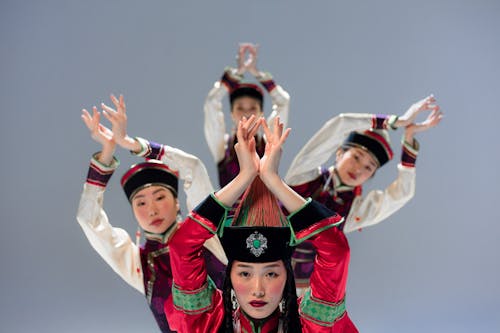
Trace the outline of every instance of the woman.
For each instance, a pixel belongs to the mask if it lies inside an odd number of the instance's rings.
[[[257,60],[258,46],[248,43],[244,43],[239,46],[237,61],[238,68],[226,67],[222,78],[216,82],[205,99],[204,112],[205,117],[204,130],[206,141],[217,165],[220,185],[222,187],[228,183],[237,175],[239,170],[238,161],[233,147],[236,142],[236,128],[242,116],[248,118],[252,115],[259,117],[264,115],[263,103],[264,95],[260,85],[269,93],[272,101],[272,111],[268,119],[268,124],[272,124],[277,115],[286,126],[289,110],[290,96],[281,86],[275,83],[270,73],[257,70]],[[233,123],[229,134],[226,130],[222,100],[229,92],[229,97],[231,118]],[[260,157],[264,152],[265,143],[263,136],[257,133],[256,149]],[[261,85],[243,81],[245,72],[250,73]]]
[[[89,130],[93,139],[102,144],[102,149],[92,157],[87,178],[81,197],[77,215],[77,219],[92,246],[120,277],[146,297],[149,306],[162,332],[176,332],[169,328],[163,309],[163,304],[171,293],[172,277],[170,262],[169,241],[179,226],[180,216],[179,202],[177,197],[178,189],[179,173],[160,161],[152,160],[134,165],[122,176],[121,183],[139,227],[144,231],[145,241],[142,245],[135,244],[125,230],[111,226],[103,207],[103,198],[108,181],[120,163],[114,156],[117,135],[100,123],[100,114],[94,106],[93,115],[83,109],[82,118]],[[152,143],[147,145],[149,154],[144,154],[149,158],[155,153],[159,159],[164,156],[176,161],[175,165],[184,167],[179,176],[183,181],[189,175],[196,175],[201,178],[191,178],[186,193],[188,202],[193,200],[189,193],[200,194],[210,182],[202,163],[195,163],[196,157],[170,147]],[[210,238],[201,253],[207,259],[209,275],[220,285],[226,259],[222,249],[215,238]],[[125,112],[125,105],[122,97],[118,100],[112,97],[117,107],[116,113],[123,116]],[[106,107],[108,118],[117,116],[112,108]],[[118,123],[114,124],[114,129],[118,130]]]
[[[299,194],[305,197],[311,197],[343,216],[346,220],[338,227],[347,233],[379,223],[401,208],[414,196],[416,173],[415,165],[420,145],[414,136],[437,125],[443,117],[433,95],[414,103],[402,116],[366,114],[341,114],[329,120],[306,144],[294,159],[284,179]],[[397,167],[399,176],[384,190],[373,190],[366,194],[362,194],[362,186],[375,175],[376,171],[391,160],[393,156],[387,129],[405,128],[402,143],[401,161]],[[302,288],[308,285],[315,254],[311,245],[306,242],[296,248],[294,255],[294,268],[296,275],[297,285]],[[426,111],[431,111],[426,120],[420,123],[416,122],[417,115]],[[323,167],[334,156],[336,160],[335,166]]]
[[[349,258],[349,247],[344,234],[334,226],[342,221],[340,217],[316,202],[304,199],[288,187],[278,175],[278,169],[282,146],[289,133],[276,119],[272,133],[262,118],[254,125],[255,116],[239,121],[235,148],[241,168],[235,179],[201,203],[184,222],[171,240],[171,256],[174,279],[172,297],[165,304],[165,309],[170,326],[180,332],[335,332],[358,332],[346,313],[344,300]],[[297,301],[293,276],[290,263],[291,246],[300,243],[309,238],[317,248],[318,256],[312,278],[310,291]],[[199,253],[204,241],[215,233],[219,234],[229,260],[223,290],[218,290],[207,276],[205,262]],[[265,153],[260,160],[255,149],[254,133],[263,125],[267,141]],[[243,193],[243,199],[237,209],[234,221],[226,221],[226,216],[232,205]],[[280,201],[291,214],[287,220],[282,217],[276,200]]]

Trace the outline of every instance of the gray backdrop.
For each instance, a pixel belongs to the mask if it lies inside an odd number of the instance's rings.
[[[0,93],[2,158],[0,180],[2,184],[0,250],[0,332],[156,332],[156,325],[143,297],[121,280],[100,258],[90,246],[74,218],[91,154],[98,149],[80,118],[81,109],[109,101],[109,93],[125,94],[129,117],[129,134],[142,136],[183,149],[202,158],[216,183],[215,167],[204,139],[202,106],[207,93],[226,65],[233,65],[238,42],[245,41],[260,43],[259,68],[270,71],[292,96],[289,126],[293,128],[282,159],[283,174],[302,145],[326,120],[341,112],[402,113],[414,102],[434,92],[446,116],[440,126],[418,136],[421,143],[416,197],[403,209],[378,226],[350,235],[352,258],[347,295],[347,307],[360,332],[500,332],[499,249],[500,215],[496,208],[499,196],[499,146],[496,140],[499,121],[500,2],[494,0],[346,1],[58,1],[0,0]],[[135,158],[122,150],[116,151],[123,164],[111,180],[104,204],[113,224],[135,232],[135,221],[119,185],[119,178]],[[366,188],[385,187],[397,173],[395,160],[378,172]],[[401,130],[391,135],[398,160]]]

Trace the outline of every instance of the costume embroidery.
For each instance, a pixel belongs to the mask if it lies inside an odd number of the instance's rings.
[[[254,256],[259,257],[267,248],[267,238],[263,236],[263,235],[256,231],[254,233],[249,236],[246,240],[246,244],[250,251]]]

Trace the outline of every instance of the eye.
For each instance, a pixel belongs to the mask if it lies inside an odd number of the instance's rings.
[[[250,277],[250,273],[246,271],[242,271],[238,273],[238,276],[246,278]]]
[[[275,278],[279,277],[279,274],[276,272],[269,272],[265,275],[270,278]]]
[[[141,201],[139,201],[135,203],[136,208],[137,207],[141,207],[145,205],[145,202]]]
[[[156,196],[156,201],[160,201],[164,199],[165,199],[165,195],[161,195],[157,197]]]

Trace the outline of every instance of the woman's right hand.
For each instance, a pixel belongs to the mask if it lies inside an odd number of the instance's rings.
[[[114,140],[112,131],[100,123],[100,114],[95,106],[93,108],[93,115],[91,115],[86,109],[82,109],[82,113],[81,117],[90,132],[91,138],[102,145],[102,150],[99,156],[98,161],[108,166],[112,161],[114,152],[116,145]]]

